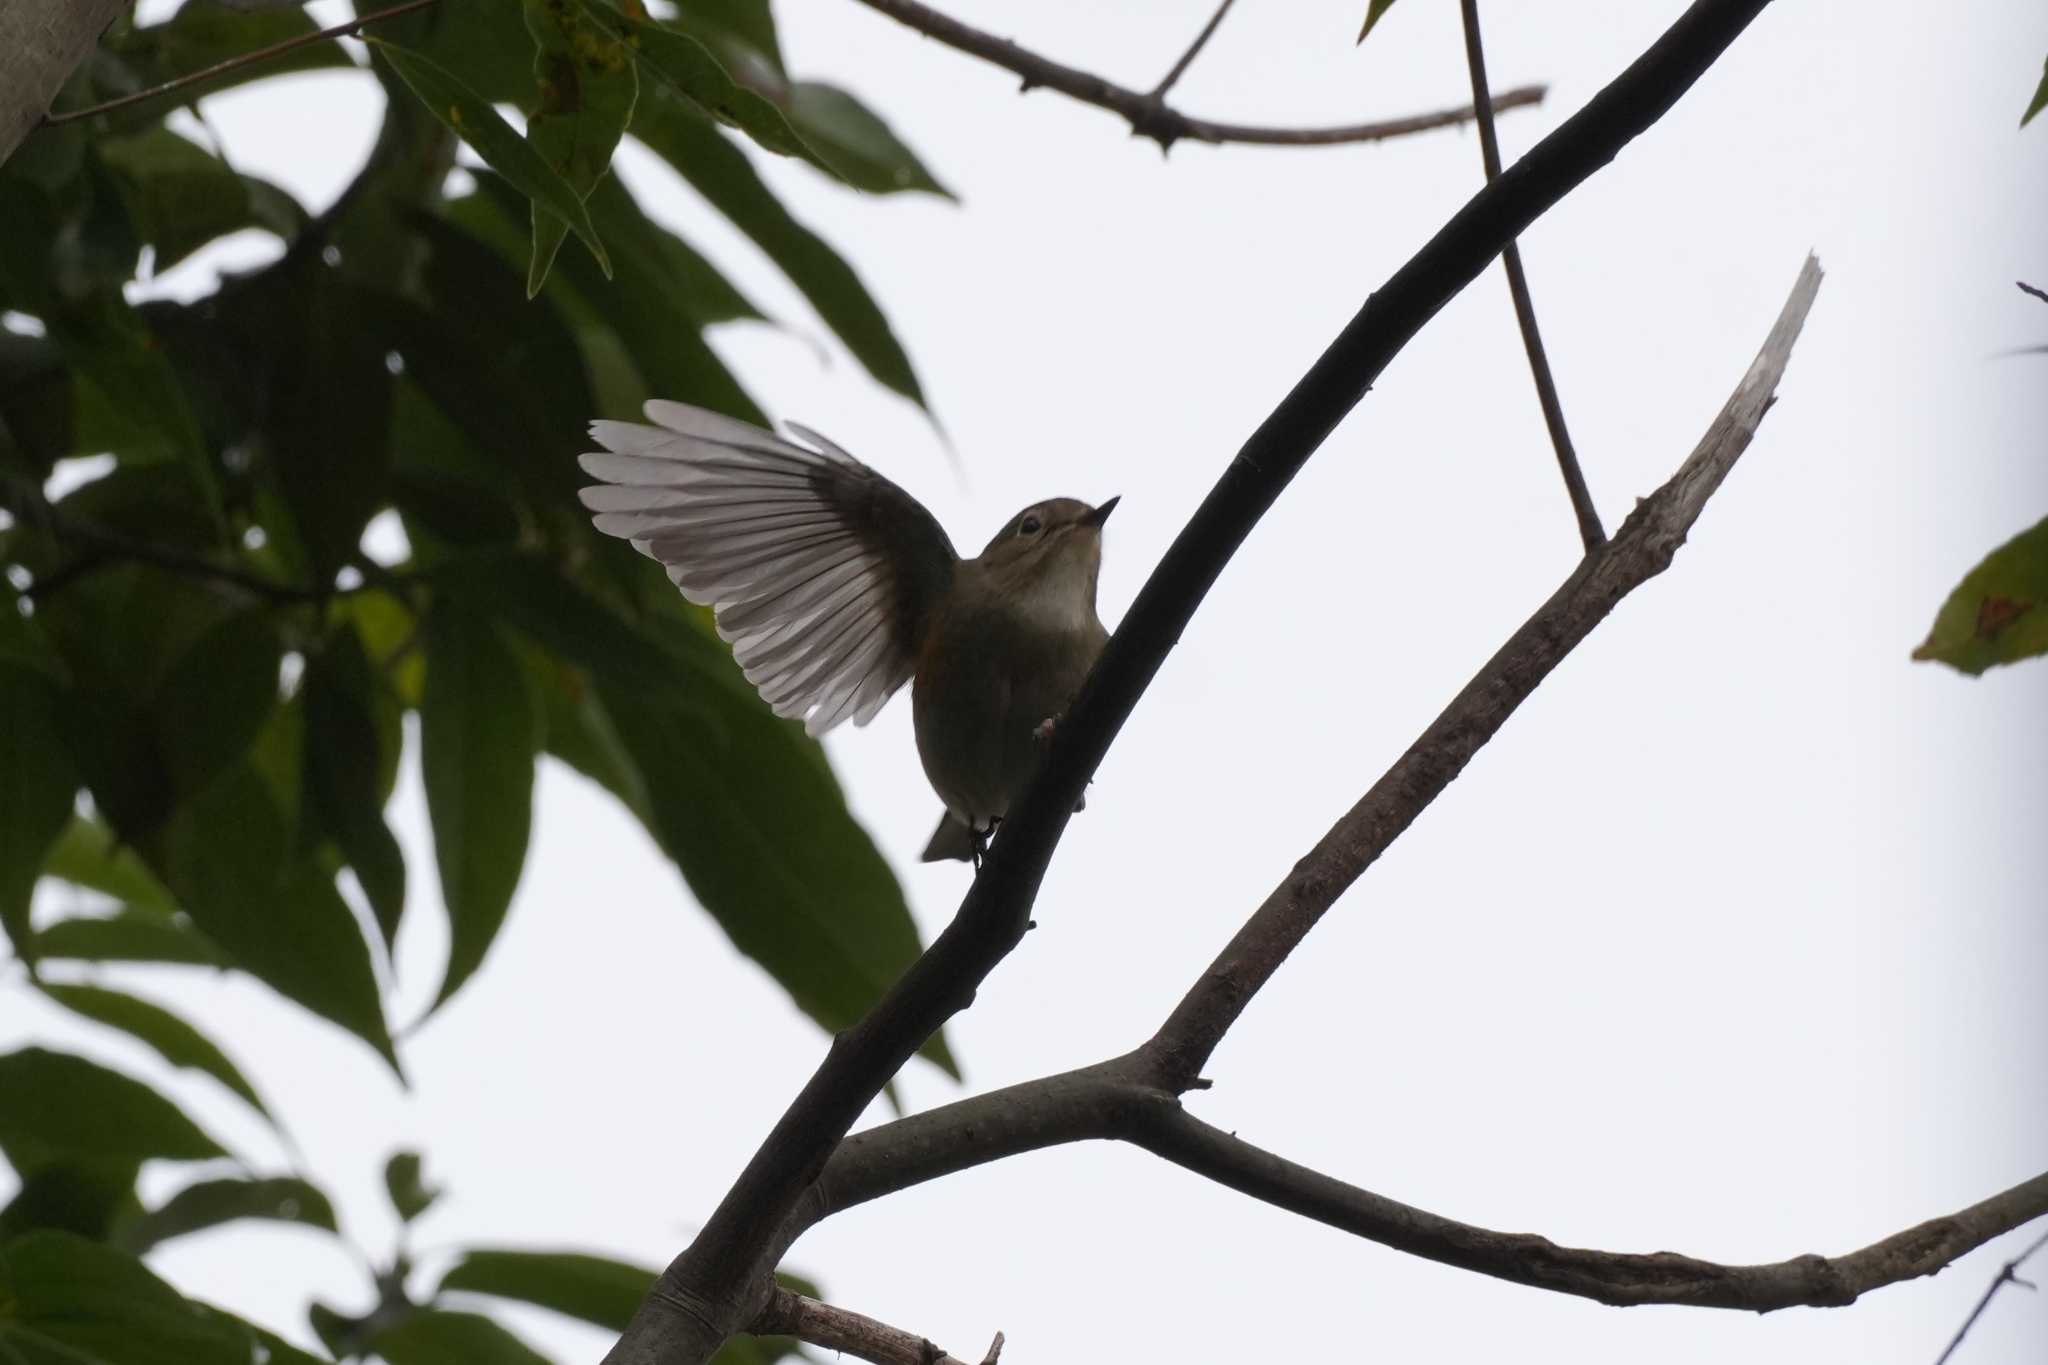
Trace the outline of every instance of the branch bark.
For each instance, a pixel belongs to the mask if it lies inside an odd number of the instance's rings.
[[[69,76],[92,52],[101,33],[128,8],[127,0],[11,0],[0,8],[0,165],[5,162],[46,112]]]
[[[1592,552],[1606,537],[1587,486],[1567,428],[1553,376],[1539,330],[1518,244],[1510,241],[1502,251],[1503,266],[1540,406],[1587,554]],[[1460,0],[1469,74],[1476,101],[1488,87],[1478,11],[1478,0]],[[1482,108],[1477,119],[1484,172],[1488,183],[1498,178],[1502,170],[1497,135],[1492,114]]]
[[[1011,814],[956,917],[865,1018],[836,1038],[823,1062],[770,1132],[688,1249],[667,1267],[607,1359],[608,1365],[698,1365],[757,1312],[771,1290],[772,1251],[782,1225],[863,1109],[930,1034],[971,1001],[979,984],[1022,938],[1046,866],[1077,801],[1112,740],[1235,550],[1315,450],[1411,338],[1515,236],[1665,114],[1770,1],[1696,0],[1671,28],[1615,81],[1470,202],[1373,296],[1238,453],[1149,579],[1062,724],[1059,740]]]
[[[749,1330],[758,1335],[786,1335],[878,1365],[969,1365],[944,1352],[928,1340],[871,1318],[777,1286]],[[980,1365],[997,1365],[1004,1342],[1003,1334],[998,1332]]]
[[[1124,117],[1135,135],[1153,139],[1165,150],[1181,139],[1216,144],[1232,143],[1283,146],[1320,146],[1378,141],[1469,122],[1477,111],[1470,106],[1369,123],[1317,128],[1288,128],[1235,124],[1191,117],[1164,104],[1163,95],[1220,21],[1221,9],[1190,51],[1155,91],[1142,92],[1031,52],[1013,41],[973,28],[915,0],[859,0],[864,4],[939,42],[1012,72],[1022,79],[1022,91],[1044,87]],[[1546,88],[1531,85],[1493,95],[1490,106],[1495,113],[1542,102]]]

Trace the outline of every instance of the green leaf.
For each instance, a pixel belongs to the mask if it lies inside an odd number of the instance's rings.
[[[139,240],[154,247],[153,271],[160,275],[209,241],[249,227],[267,230],[288,242],[308,222],[306,212],[287,192],[271,183],[238,173],[218,157],[185,138],[162,127],[153,127],[131,137],[105,139],[93,151],[109,166],[122,191]]]
[[[268,609],[257,608],[231,615],[199,637],[177,662],[157,689],[152,710],[164,757],[182,792],[197,792],[219,772],[246,755],[278,703],[282,647]]]
[[[76,385],[59,347],[46,337],[28,337],[0,328],[0,473],[11,468],[17,476],[39,483],[48,478],[55,461],[72,452]]]
[[[58,736],[59,686],[44,672],[23,663],[0,659],[0,877],[0,927],[19,950],[29,946],[29,898],[46,855],[70,819],[80,779]]]
[[[922,191],[948,198],[954,198],[881,118],[850,93],[828,83],[801,81],[790,86],[789,118],[802,135],[827,156],[842,178],[859,189],[873,193]]]
[[[617,290],[650,289],[673,314],[703,326],[736,319],[761,320],[766,315],[703,256],[674,233],[649,219],[624,184],[614,177],[597,188],[589,202],[593,216],[618,251],[619,269],[612,287]]]
[[[122,911],[109,916],[69,918],[49,924],[34,936],[31,956],[41,959],[71,959],[102,962],[139,962],[227,967],[229,960],[182,916],[174,918],[152,912]]]
[[[121,1162],[150,1159],[205,1160],[227,1155],[226,1151],[169,1101],[139,1081],[73,1055],[31,1047],[0,1055],[0,1094],[8,1099],[0,1108],[0,1148],[19,1172],[54,1161]]]
[[[1394,0],[1371,0],[1356,42],[1362,43],[1394,2]]]
[[[692,324],[691,314],[678,315],[666,301],[676,296],[666,265],[637,256],[619,261],[620,277],[610,281],[600,278],[585,261],[573,255],[557,264],[556,288],[564,284],[617,336],[651,391],[764,424],[768,420]],[[493,205],[501,216],[512,218],[519,212],[512,189],[496,178],[480,174],[476,178],[481,193],[472,198]]]
[[[247,1365],[259,1359],[274,1365],[316,1365],[314,1359],[270,1334],[221,1311],[185,1299],[128,1253],[69,1233],[39,1230],[0,1244],[0,1344],[34,1365]]]
[[[294,573],[325,583],[357,554],[364,525],[385,499],[390,467],[391,376],[371,292],[325,261],[310,239],[303,239],[281,261],[223,295],[221,310],[231,326],[257,347],[249,380],[262,396],[259,429],[267,458],[259,468],[272,479],[297,531]],[[272,527],[272,538],[281,552],[290,543]]]
[[[1913,652],[1913,659],[1941,661],[1974,676],[1989,668],[2048,652],[2048,519],[2044,519],[1988,555],[1965,576],[1938,612],[1927,639]]]
[[[18,1189],[0,1212],[0,1244],[34,1229],[57,1229],[97,1240],[106,1240],[121,1219],[133,1216],[141,1210],[134,1188],[141,1162],[131,1158],[100,1160],[58,1159],[22,1172]]]
[[[485,162],[530,199],[561,217],[590,249],[608,278],[611,270],[609,258],[575,189],[484,100],[449,72],[428,59],[381,39],[370,37],[369,41],[436,117],[464,140]]]
[[[369,1347],[391,1365],[550,1365],[549,1361],[496,1322],[480,1315],[435,1309],[419,1309],[405,1316],[397,1325],[380,1331],[370,1338]]]
[[[528,1302],[621,1333],[655,1279],[654,1270],[582,1253],[472,1249],[445,1273],[436,1292],[465,1291]]]
[[[582,0],[586,10],[602,27],[624,40],[649,74],[710,116],[739,128],[759,145],[772,152],[803,159],[835,178],[841,178],[837,168],[809,146],[775,102],[735,82],[707,46],[692,36],[622,14],[598,0]]]
[[[216,1179],[197,1182],[183,1188],[162,1205],[123,1223],[115,1239],[120,1246],[138,1255],[170,1239],[242,1219],[259,1219],[302,1224],[332,1233],[339,1232],[332,1204],[321,1190],[296,1176],[257,1179]]]
[[[395,1210],[402,1221],[410,1223],[435,1202],[442,1192],[439,1187],[427,1185],[423,1179],[423,1160],[417,1152],[401,1150],[388,1159],[384,1172],[386,1191]]]
[[[644,783],[632,757],[625,749],[583,671],[559,665],[549,674],[549,684],[543,689],[547,752],[609,791],[644,823],[651,819]]]
[[[538,701],[520,658],[487,619],[457,608],[438,604],[426,631],[427,676],[421,714],[423,776],[451,936],[448,965],[434,1008],[444,1003],[476,970],[501,926],[523,865],[529,839],[534,763],[540,740]]]
[[[77,1014],[126,1033],[146,1044],[172,1066],[197,1070],[215,1078],[267,1118],[272,1117],[249,1082],[217,1046],[187,1022],[159,1006],[124,993],[91,985],[43,982],[40,987],[45,995]]]
[[[527,140],[580,198],[586,200],[607,171],[613,153],[629,121],[639,88],[635,64],[622,42],[595,26],[576,0],[524,0],[525,19],[536,45],[534,69],[541,100],[527,121]],[[569,225],[564,220],[535,203],[532,212],[533,250],[527,285],[529,296],[538,293]]]
[[[2044,74],[2023,115],[2020,126],[2023,127],[2045,108],[2048,108],[2048,63],[2044,63]]]
[[[736,946],[770,973],[802,1009],[829,1031],[851,1026],[920,953],[917,932],[894,876],[852,815],[820,752],[800,727],[773,717],[759,702],[713,686],[656,692],[599,679],[598,692],[627,751],[636,757],[646,785],[654,835]],[[935,1036],[924,1053],[950,1074],[959,1074],[941,1036]]]
[[[346,622],[332,631],[320,649],[308,656],[303,688],[308,734],[305,769],[306,804],[352,866],[369,902],[387,947],[393,944],[404,907],[406,872],[402,853],[383,816],[383,773],[398,760],[385,736],[397,741],[403,731],[379,724],[378,710],[395,708],[396,702],[381,690],[356,627]]]
[[[12,307],[41,317],[50,338],[61,348],[82,387],[80,410],[110,415],[121,432],[105,445],[142,458],[171,460],[181,465],[211,513],[219,509],[218,483],[211,458],[172,365],[161,344],[122,295],[120,285],[132,268],[132,260],[109,262],[93,254],[90,220],[61,212],[47,194],[16,176],[0,176],[0,289]],[[121,212],[117,192],[109,185],[103,197],[113,212]]]
[[[745,154],[712,125],[666,94],[643,101],[632,131],[765,252],[801,292],[821,318],[876,380],[921,404],[926,400],[910,362],[882,311],[851,266],[833,248],[790,215],[757,174]]]
[[[297,1003],[360,1036],[398,1069],[382,1010],[370,955],[347,904],[324,871],[290,858],[290,830],[273,789],[250,763],[230,769],[204,792],[180,806],[166,832],[166,880],[198,927],[239,966]]]
[[[42,868],[45,875],[57,877],[101,893],[151,916],[170,916],[177,910],[170,893],[133,851],[118,844],[109,830],[97,820],[75,814],[49,851]]]

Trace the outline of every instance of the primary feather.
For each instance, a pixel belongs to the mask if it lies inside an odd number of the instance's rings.
[[[679,403],[654,400],[643,409],[653,425],[597,420],[590,433],[604,449],[580,457],[584,470],[604,482],[580,492],[598,530],[623,538],[663,564],[686,599],[711,608],[744,673],[778,715],[801,718],[814,736],[847,719],[864,726],[912,673],[933,609],[950,582],[957,556],[940,526],[916,500],[831,441],[792,424],[804,446],[735,419]]]

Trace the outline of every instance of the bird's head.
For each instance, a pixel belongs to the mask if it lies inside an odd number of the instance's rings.
[[[1009,521],[988,544],[979,559],[994,586],[1025,608],[1049,617],[1092,615],[1101,557],[1101,527],[1120,500],[1114,496],[1096,507],[1072,498],[1057,498],[1029,505]]]

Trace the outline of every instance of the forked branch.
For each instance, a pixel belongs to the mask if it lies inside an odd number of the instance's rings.
[[[1372,297],[1241,449],[1149,579],[1062,723],[1060,740],[1012,810],[990,858],[952,921],[860,1023],[838,1035],[823,1062],[780,1117],[691,1244],[662,1274],[607,1360],[610,1365],[698,1365],[756,1316],[772,1288],[773,1250],[787,1222],[859,1115],[928,1036],[971,1001],[978,986],[1022,938],[1051,853],[1098,763],[1198,606],[1251,530],[1317,448],[1415,334],[1514,237],[1665,114],[1768,4],[1768,0],[1697,0],[1651,48],[1587,105],[1471,201]]]
[[[1468,122],[1476,116],[1475,107],[1469,106],[1368,123],[1312,128],[1254,126],[1195,118],[1165,104],[1163,96],[1212,33],[1227,6],[1222,6],[1190,50],[1154,91],[1140,91],[1042,56],[1009,40],[972,27],[915,0],[859,0],[867,5],[928,37],[1020,76],[1023,90],[1046,88],[1119,115],[1128,122],[1134,135],[1150,138],[1167,150],[1178,140],[1284,146],[1321,146],[1379,141]],[[1495,94],[1489,104],[1496,113],[1542,102],[1546,88],[1531,85]]]

